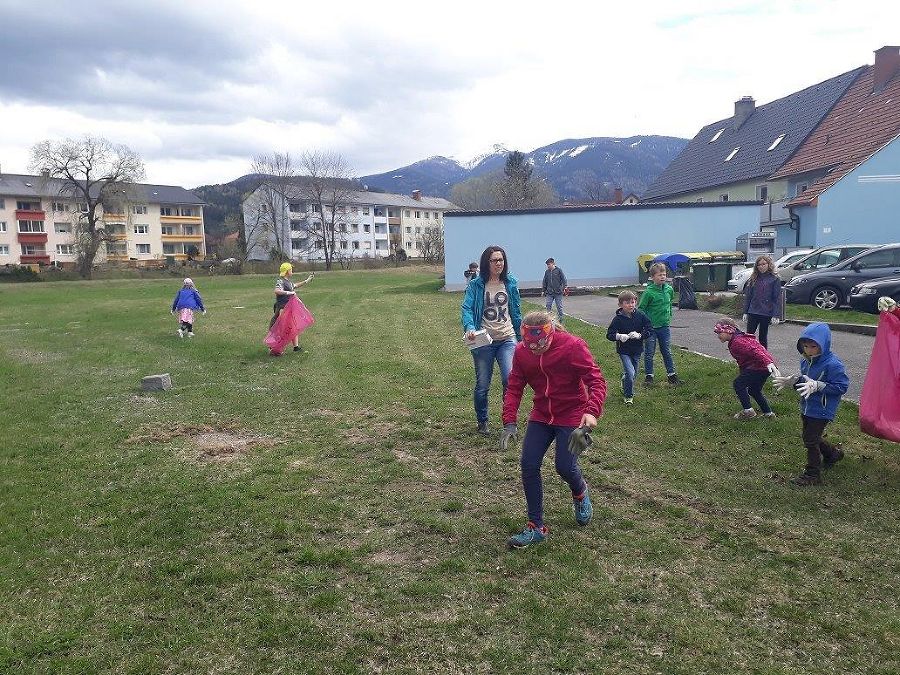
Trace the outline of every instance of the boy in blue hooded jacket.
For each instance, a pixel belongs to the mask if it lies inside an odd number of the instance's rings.
[[[805,470],[791,481],[794,485],[807,486],[822,483],[821,470],[830,468],[844,457],[844,452],[823,438],[825,427],[834,417],[842,395],[847,392],[850,382],[843,363],[831,350],[831,332],[828,324],[816,322],[807,326],[798,341],[797,348],[802,355],[799,375],[791,375],[773,378],[778,392],[787,386],[793,386],[801,396],[800,407],[802,426],[802,439],[807,451],[807,462]]]

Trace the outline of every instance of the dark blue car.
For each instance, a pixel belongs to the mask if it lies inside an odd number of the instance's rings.
[[[878,314],[877,303],[878,298],[885,296],[891,297],[900,305],[900,276],[892,276],[862,283],[862,284],[852,287],[849,298],[850,305],[854,310]]]

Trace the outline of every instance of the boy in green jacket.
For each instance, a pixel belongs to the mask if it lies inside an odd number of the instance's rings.
[[[668,382],[673,385],[682,384],[677,375],[671,353],[670,344],[671,337],[670,328],[674,291],[672,286],[666,282],[666,266],[662,263],[653,263],[648,270],[652,282],[642,294],[638,306],[650,319],[653,328],[645,342],[644,360],[645,372],[645,385],[652,386],[654,382],[654,358],[657,341],[666,369]]]

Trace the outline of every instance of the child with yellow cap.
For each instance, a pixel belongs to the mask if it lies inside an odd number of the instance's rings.
[[[274,314],[269,327],[271,329],[283,311],[288,302],[289,298],[296,295],[295,289],[310,282],[315,275],[311,274],[303,281],[295,284],[289,279],[292,275],[292,266],[290,262],[285,262],[280,265],[279,272],[279,277],[275,283],[275,303],[273,308]],[[293,348],[295,352],[303,351],[299,344],[299,334],[293,338]]]

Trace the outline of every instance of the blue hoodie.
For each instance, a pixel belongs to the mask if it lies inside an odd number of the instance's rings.
[[[172,305],[172,311],[176,311],[182,309],[188,309],[205,311],[203,303],[200,294],[194,287],[185,286],[180,289],[176,295]]]
[[[466,289],[464,298],[461,308],[461,322],[464,332],[479,330],[482,324],[482,315],[484,308],[485,280],[479,275],[470,281]],[[520,328],[521,324],[521,302],[516,278],[508,274],[505,284],[509,300],[509,313],[517,341],[521,340]]]
[[[801,382],[810,379],[825,382],[827,386],[822,390],[814,393],[807,399],[801,399],[800,404],[801,414],[813,418],[833,420],[842,395],[847,392],[850,382],[843,363],[831,350],[831,332],[828,324],[817,322],[808,325],[803,331],[797,345],[798,351],[803,354],[800,340],[807,339],[815,341],[823,351],[820,355],[810,358],[803,356],[800,364]]]

